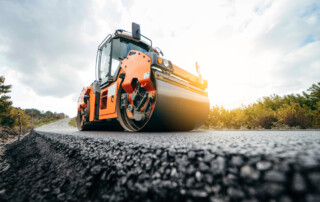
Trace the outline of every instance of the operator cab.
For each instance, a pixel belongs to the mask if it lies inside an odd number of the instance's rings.
[[[99,82],[101,89],[107,86],[116,80],[120,69],[120,65],[122,60],[127,57],[129,52],[132,50],[136,50],[145,53],[151,50],[152,42],[150,46],[144,41],[140,39],[137,39],[137,32],[140,33],[140,31],[134,30],[133,31],[136,35],[123,30],[117,30],[112,36],[108,35],[106,39],[99,45],[97,56],[96,75]]]
[[[116,36],[118,37],[113,38],[105,43],[101,48],[99,51],[98,77],[101,85],[102,84],[103,85],[116,80],[118,73],[120,69],[120,65],[122,60],[127,57],[128,53],[132,50],[136,50],[142,52],[148,52],[149,47],[145,44],[140,42],[136,42],[126,38],[120,37]]]

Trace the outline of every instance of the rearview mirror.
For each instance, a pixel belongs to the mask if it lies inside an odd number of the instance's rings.
[[[132,23],[132,37],[135,39],[140,40],[141,39],[140,30],[140,25],[133,22]]]

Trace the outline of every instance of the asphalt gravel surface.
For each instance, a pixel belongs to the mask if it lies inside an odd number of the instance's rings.
[[[6,150],[0,161],[0,201],[58,201],[161,201],[165,200],[172,201],[320,201],[320,131],[308,131],[304,130],[290,131],[200,131],[168,133],[137,133],[110,131],[94,131],[78,132],[76,128],[68,126],[68,118],[36,129],[21,141],[8,145]]]

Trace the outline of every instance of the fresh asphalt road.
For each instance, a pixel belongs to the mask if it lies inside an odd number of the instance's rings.
[[[268,130],[254,131],[231,131],[201,130],[186,132],[158,133],[152,133],[104,131],[92,131],[80,132],[74,127],[68,126],[69,118],[37,128],[21,141],[10,145],[4,157],[5,161],[0,166],[0,201],[20,201],[32,198],[35,201],[133,201],[246,201],[320,201],[320,131],[297,130],[293,131],[272,131]]]
[[[153,147],[163,147],[203,149],[209,149],[218,153],[222,152],[225,153],[251,155],[270,155],[278,157],[301,157],[303,161],[307,161],[307,163],[315,163],[320,157],[320,130],[295,130],[279,131],[263,130],[259,131],[255,130],[245,131],[227,131],[205,130],[199,130],[187,132],[154,133],[146,132],[93,131],[79,132],[77,128],[68,126],[69,119],[65,119],[54,123],[37,128],[36,131],[43,134],[48,133],[53,135],[58,134],[93,138],[103,140],[115,140],[128,143],[135,143]]]

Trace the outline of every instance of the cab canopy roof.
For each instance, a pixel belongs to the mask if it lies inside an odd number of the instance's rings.
[[[152,40],[148,38],[140,33],[140,25],[137,24],[133,22],[132,25],[132,32],[127,31],[122,29],[117,29],[112,35],[110,34],[101,42],[98,48],[100,50],[102,45],[107,41],[112,40],[110,39],[121,37],[126,38],[130,40],[143,43],[147,45],[149,49],[152,49]]]

